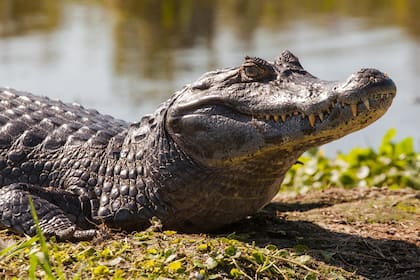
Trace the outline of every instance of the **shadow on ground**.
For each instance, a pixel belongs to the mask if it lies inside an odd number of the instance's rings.
[[[311,201],[298,202],[299,198],[295,201],[277,199],[253,217],[231,226],[225,230],[234,231],[240,236],[244,236],[246,242],[254,242],[259,246],[273,244],[280,248],[292,248],[297,246],[316,259],[331,265],[337,266],[369,279],[420,279],[420,246],[418,221],[419,216],[416,208],[410,208],[410,215],[404,216],[398,211],[391,209],[397,207],[401,202],[406,200],[410,203],[419,203],[418,193],[411,191],[389,195],[389,190],[375,190],[374,192],[351,194],[353,195],[336,196],[338,200],[330,199],[335,196],[327,193],[323,197],[330,197],[329,202],[320,197]],[[389,216],[387,211],[376,205],[390,208],[388,212],[392,210],[395,217]],[[338,213],[346,209],[351,209],[343,215]],[[376,213],[381,220],[374,220]],[[391,196],[391,203],[386,203]]]

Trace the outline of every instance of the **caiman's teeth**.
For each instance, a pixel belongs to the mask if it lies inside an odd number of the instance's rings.
[[[308,115],[308,117],[309,123],[311,127],[314,127],[316,122],[316,117],[319,117],[320,121],[324,121],[324,114],[330,114],[332,109],[333,108],[329,107],[323,112],[321,112],[316,114],[312,114]],[[281,118],[282,122],[286,122],[288,115],[287,114],[277,115],[272,115],[266,114],[268,115],[264,115],[264,117],[266,121],[270,121],[272,118],[275,122],[279,122]],[[358,112],[357,104],[349,104],[352,115],[355,117],[357,116]],[[304,112],[302,112],[294,111],[293,113],[288,116],[298,116],[299,114],[303,120],[306,116]],[[367,99],[362,101],[362,102],[367,109],[368,111],[370,108],[370,103],[368,99]],[[341,106],[346,107],[344,106],[349,106],[342,102],[341,101]]]
[[[315,116],[315,115],[312,114],[308,116],[309,122],[312,128],[313,126],[314,128],[315,123],[315,119],[316,121]]]
[[[286,120],[286,115],[281,115],[281,118],[284,123]]]
[[[351,104],[350,106],[353,117],[356,117],[357,115],[357,104]]]
[[[368,99],[367,99],[363,101],[363,103],[367,109],[368,110],[370,110],[370,104]]]

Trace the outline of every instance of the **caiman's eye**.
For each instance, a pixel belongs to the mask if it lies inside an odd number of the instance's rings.
[[[244,69],[245,75],[251,78],[256,78],[256,77],[264,75],[264,71],[261,70],[264,70],[255,65],[244,65]]]
[[[241,68],[241,76],[243,81],[257,81],[274,79],[276,77],[276,73],[274,69],[271,64],[270,64],[264,60],[258,58],[254,58],[246,57],[244,63]]]

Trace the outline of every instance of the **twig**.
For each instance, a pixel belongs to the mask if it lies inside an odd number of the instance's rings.
[[[291,263],[293,264],[301,267],[308,271],[312,272],[316,274],[320,274],[319,272],[305,265],[295,261],[285,258],[278,256],[273,255],[272,257],[285,262]]]

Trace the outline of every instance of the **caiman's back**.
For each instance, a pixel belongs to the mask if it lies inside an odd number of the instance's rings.
[[[10,209],[11,205],[23,205],[18,201],[28,198],[19,196],[13,196],[13,192],[31,188],[31,193],[39,194],[41,198],[48,195],[48,201],[57,200],[56,205],[67,204],[67,206],[74,204],[75,220],[82,212],[91,211],[94,206],[90,205],[81,211],[80,198],[93,196],[94,188],[97,184],[97,178],[96,174],[101,165],[106,165],[107,159],[113,160],[113,156],[118,154],[124,137],[124,132],[127,126],[125,122],[114,119],[110,116],[102,115],[94,110],[88,110],[77,104],[68,104],[5,88],[0,88],[0,194],[8,195],[9,199],[3,197],[1,203],[8,203],[8,206],[0,205],[5,208]],[[19,221],[8,219],[7,215],[13,215],[12,210],[2,213],[2,221],[20,231]],[[53,209],[47,208],[43,211],[50,211],[58,215]],[[33,201],[41,204],[43,201]],[[22,231],[29,232],[24,227]]]
[[[103,155],[112,137],[123,131],[128,126],[125,122],[116,120],[110,116],[102,115],[94,110],[88,110],[77,104],[66,104],[59,101],[54,101],[44,97],[39,97],[26,93],[19,92],[9,89],[0,88],[0,185],[7,185],[14,182],[37,184],[42,186],[49,185],[59,186],[60,182],[54,182],[55,173],[60,172],[60,165],[66,165],[67,169],[69,164],[67,157],[71,156],[74,159],[93,159],[92,154],[99,157]]]

